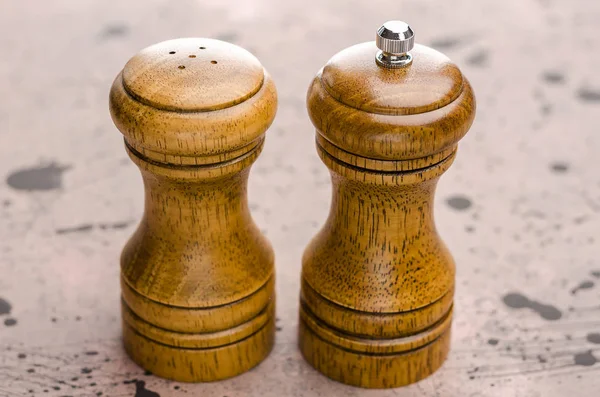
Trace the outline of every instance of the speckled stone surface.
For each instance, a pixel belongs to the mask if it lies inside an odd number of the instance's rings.
[[[65,1],[41,2],[0,0],[0,291],[0,396],[264,396],[596,396],[600,391],[600,140],[597,127],[600,108],[600,3],[592,1],[521,0],[441,1],[243,1]],[[436,47],[457,63],[472,82],[478,101],[478,116],[470,133],[461,141],[456,163],[441,179],[435,204],[438,229],[457,261],[457,284],[451,355],[440,371],[418,384],[395,390],[365,391],[328,380],[303,361],[297,348],[298,298],[301,253],[326,218],[330,196],[330,177],[314,149],[314,131],[305,111],[305,92],[316,71],[336,52],[352,44],[372,40],[376,28],[387,19],[405,19],[415,29],[418,42]],[[239,377],[218,383],[191,385],[165,381],[143,372],[125,356],[120,339],[118,255],[142,215],[142,183],[138,170],[126,157],[121,137],[110,121],[107,96],[113,78],[133,54],[151,44],[174,37],[212,37],[233,42],[250,50],[272,74],[279,91],[280,108],[263,153],[251,172],[249,195],[254,218],[276,248],[278,338],[273,353],[257,368]]]

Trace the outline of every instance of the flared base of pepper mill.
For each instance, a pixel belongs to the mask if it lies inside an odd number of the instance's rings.
[[[299,342],[301,351],[305,359],[316,369],[332,379],[350,385],[366,388],[391,388],[403,386],[419,381],[435,372],[444,362],[448,354],[450,345],[452,311],[432,327],[417,334],[395,339],[367,339],[343,333],[322,323],[303,306],[300,312]]]

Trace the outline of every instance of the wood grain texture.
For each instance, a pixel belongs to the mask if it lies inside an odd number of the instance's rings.
[[[448,353],[454,287],[455,265],[451,255],[437,233],[433,217],[433,199],[438,178],[452,165],[458,140],[467,132],[474,119],[475,103],[471,87],[458,68],[439,52],[423,46],[416,46],[412,52],[414,59],[411,65],[402,69],[385,69],[374,63],[376,50],[373,43],[363,43],[340,52],[320,71],[309,88],[307,103],[310,116],[317,130],[317,152],[332,173],[333,197],[329,216],[322,229],[306,248],[303,258],[300,327],[300,347],[305,358],[316,368],[333,379],[356,386],[372,388],[386,388],[407,385],[428,376],[440,367]]]
[[[385,69],[374,64],[371,55],[377,49],[372,42],[348,48],[335,56],[317,75],[309,88],[307,102],[310,117],[317,130],[326,135],[326,139],[339,148],[356,155],[372,159],[394,161],[419,159],[434,155],[455,145],[466,133],[474,120],[474,97],[469,82],[443,54],[423,46],[417,46],[412,50],[413,62],[407,68]],[[433,105],[425,105],[431,100]]]
[[[167,41],[147,48],[132,58],[115,80],[110,95],[110,110],[115,124],[125,137],[126,149],[131,159],[141,170],[145,188],[145,211],[140,225],[123,250],[121,261],[121,273],[124,344],[129,356],[144,368],[159,376],[186,382],[211,381],[234,376],[255,366],[267,356],[274,342],[274,256],[272,248],[252,220],[247,201],[247,184],[249,168],[262,150],[265,132],[274,118],[277,102],[274,85],[256,58],[237,46],[216,40],[190,38]]]

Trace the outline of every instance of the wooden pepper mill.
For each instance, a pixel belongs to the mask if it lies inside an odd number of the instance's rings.
[[[303,259],[300,319],[300,348],[307,361],[324,374],[343,383],[370,388],[389,388],[416,382],[437,370],[446,358],[449,349],[455,270],[453,259],[437,233],[433,218],[433,199],[437,180],[451,165],[460,139],[466,134],[475,117],[475,100],[470,84],[457,67],[444,55],[428,47],[414,44],[414,34],[408,25],[399,21],[390,21],[378,30],[377,41],[352,46],[335,55],[317,75],[308,91],[307,104],[310,117],[316,129],[318,154],[332,173],[333,195],[330,214],[323,228],[307,247]]]
[[[110,110],[114,123],[124,136],[127,154],[141,170],[145,188],[145,212],[139,227],[123,250],[121,264],[123,335],[126,351],[136,363],[159,376],[185,382],[212,381],[237,375],[255,366],[268,355],[274,343],[274,256],[271,246],[253,223],[247,201],[247,180],[250,167],[262,150],[265,132],[275,117],[277,104],[276,89],[270,77],[256,58],[244,49],[222,41],[198,38],[166,41],[146,48],[129,60],[114,82],[110,94]]]

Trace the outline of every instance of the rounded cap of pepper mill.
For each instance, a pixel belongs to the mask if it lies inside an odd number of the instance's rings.
[[[176,164],[210,164],[226,161],[240,156],[256,147],[262,140],[263,134],[273,121],[277,106],[277,99],[275,87],[270,77],[257,59],[249,52],[235,45],[217,40],[201,38],[185,38],[166,41],[146,48],[130,59],[115,80],[110,93],[110,112],[115,125],[123,133],[128,147],[155,161]]]
[[[457,66],[441,53],[428,47],[416,44],[413,49],[414,31],[404,22],[393,21],[387,23],[378,30],[376,42],[368,42],[347,48],[332,57],[318,73],[308,90],[307,103],[310,118],[320,136],[329,147],[328,152],[338,158],[340,153],[376,160],[400,161],[418,159],[424,160],[415,163],[415,168],[433,164],[440,160],[440,154],[452,153],[457,143],[466,133],[472,124],[475,113],[475,98],[470,85]],[[409,50],[412,60],[402,65],[385,65],[383,61],[403,57]]]

